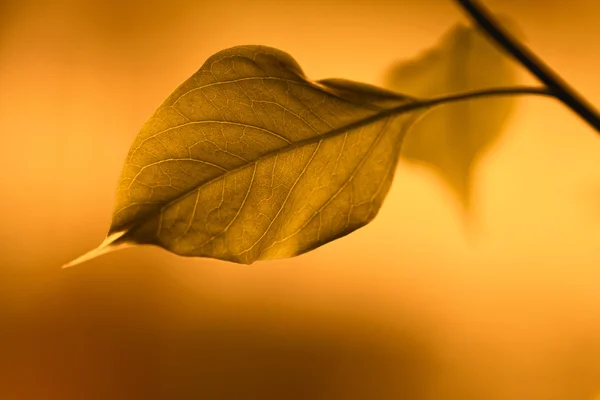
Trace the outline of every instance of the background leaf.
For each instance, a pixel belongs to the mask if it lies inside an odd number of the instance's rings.
[[[424,164],[433,169],[453,191],[467,215],[471,205],[473,174],[478,162],[492,143],[496,141],[508,116],[513,108],[515,100],[509,97],[498,97],[458,102],[433,108],[413,125],[404,142],[402,153],[409,161]],[[516,72],[513,62],[476,29],[458,24],[444,35],[436,46],[415,59],[393,65],[385,74],[383,86],[419,97],[430,97],[471,90],[514,85],[516,81]]]
[[[287,53],[261,46],[240,46],[219,52],[208,60],[199,71],[175,90],[144,126],[129,151],[118,187],[116,205],[109,237],[100,251],[110,250],[111,243],[155,244],[180,255],[209,257],[243,263],[292,256],[303,253],[349,233],[371,221],[377,213],[390,186],[396,166],[404,133],[418,112],[400,113],[391,110],[412,104],[413,99],[368,85],[336,79],[311,82],[306,79],[297,63]]]

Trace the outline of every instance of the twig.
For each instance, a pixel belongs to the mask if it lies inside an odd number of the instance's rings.
[[[598,111],[530,50],[524,45],[511,36],[493,17],[488,9],[487,9],[476,0],[454,0],[464,9],[483,31],[484,31],[504,49],[540,80],[555,96],[597,131],[600,132],[600,116]]]

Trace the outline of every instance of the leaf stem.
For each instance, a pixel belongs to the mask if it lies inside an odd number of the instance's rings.
[[[329,135],[337,135],[359,127],[364,126],[384,118],[417,110],[426,109],[443,104],[481,98],[486,98],[500,96],[529,95],[537,95],[555,97],[555,94],[545,87],[513,86],[511,87],[504,87],[492,88],[462,92],[436,97],[425,99],[411,99],[412,101],[380,112],[335,130],[328,132]],[[311,140],[321,140],[320,135],[312,138],[291,144],[290,146],[297,146],[303,144]],[[407,98],[398,94],[398,98]]]
[[[449,103],[481,98],[487,98],[501,96],[528,95],[537,95],[555,97],[555,94],[545,87],[514,86],[510,87],[504,87],[492,88],[462,92],[436,97],[425,99],[416,99],[412,98],[410,102],[391,108],[387,109],[363,119],[331,131],[326,134],[333,136],[345,133],[349,130],[361,127],[394,115],[398,115],[412,111],[431,108],[432,107]],[[322,140],[322,136],[317,136],[287,145],[291,147],[304,145],[308,142]],[[406,96],[397,94],[398,98],[406,99]]]
[[[547,88],[540,87],[514,86],[516,87],[504,87],[484,89],[458,93],[417,101],[416,103],[412,103],[412,108],[414,109],[431,107],[442,104],[479,98],[502,96],[527,95],[538,95],[554,97],[557,95]]]
[[[577,114],[599,133],[600,131],[600,116],[597,110],[528,48],[510,35],[494,18],[489,10],[476,0],[455,0],[469,15],[481,29],[506,51],[534,75],[564,104]]]

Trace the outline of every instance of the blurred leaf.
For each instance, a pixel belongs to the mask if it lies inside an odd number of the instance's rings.
[[[456,195],[467,215],[471,204],[473,174],[478,162],[492,143],[496,141],[507,117],[513,108],[514,97],[497,97],[472,100],[444,105],[432,109],[412,126],[403,145],[402,154],[410,161],[424,164],[433,169],[443,179]],[[494,87],[514,85],[516,80],[514,66],[509,58],[498,50],[490,41],[474,28],[457,25],[444,35],[437,45],[414,60],[395,64],[385,74],[385,86],[393,90],[401,89],[403,93],[426,98],[460,92]]]
[[[292,256],[306,252],[362,227],[375,217],[387,193],[392,181],[405,131],[419,113],[409,106],[417,103],[413,99],[371,86],[343,80],[308,81],[297,64],[287,53],[261,46],[240,46],[216,53],[167,99],[144,126],[129,151],[117,190],[116,206],[108,238],[102,246],[73,262],[78,263],[119,246],[138,244],[154,244],[180,255],[208,257],[242,263]]]

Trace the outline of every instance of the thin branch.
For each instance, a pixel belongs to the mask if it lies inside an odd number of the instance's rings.
[[[483,31],[484,31],[504,49],[540,80],[561,101],[584,120],[597,131],[600,132],[600,116],[597,110],[561,78],[548,66],[525,46],[514,38],[498,23],[487,9],[476,0],[454,0],[464,9]]]

